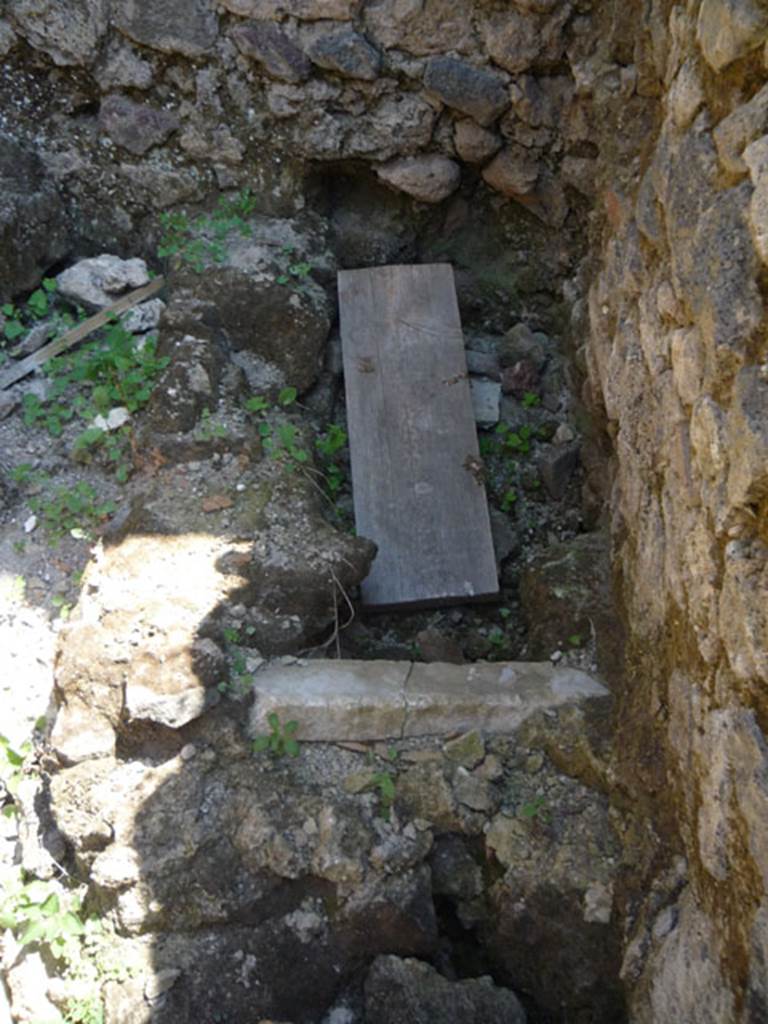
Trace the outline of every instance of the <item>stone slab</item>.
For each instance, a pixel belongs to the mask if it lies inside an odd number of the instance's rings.
[[[276,713],[281,722],[297,720],[299,741],[365,741],[433,735],[440,736],[475,728],[491,734],[514,731],[533,712],[595,697],[607,697],[610,691],[588,675],[576,669],[541,663],[505,662],[462,665],[395,661],[316,660],[291,664],[271,663],[256,673],[249,731],[253,737],[268,732],[267,715]]]
[[[467,665],[455,665],[444,663],[414,663],[406,687],[407,713],[401,736],[443,735],[461,730],[477,729],[489,733],[505,733],[515,730],[534,712],[585,698],[607,696],[608,690],[581,670],[555,667],[547,662],[477,662]]]
[[[272,663],[257,671],[254,684],[255,699],[250,723],[252,735],[261,735],[268,731],[267,716],[274,711],[282,722],[296,720],[299,724],[298,736],[302,740],[373,740],[401,735],[405,714],[404,686],[412,664],[405,661],[357,661],[317,660],[291,665]]]

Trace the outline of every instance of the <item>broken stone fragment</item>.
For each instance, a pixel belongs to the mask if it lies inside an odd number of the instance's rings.
[[[424,77],[424,84],[428,92],[435,96],[448,106],[470,116],[482,126],[487,127],[506,110],[510,102],[504,80],[496,73],[453,57],[442,56],[431,58],[428,62]]]
[[[341,30],[328,35],[319,36],[308,48],[308,54],[313,63],[325,69],[333,71],[346,78],[375,81],[381,66],[381,54],[362,35],[351,30]]]
[[[115,144],[138,156],[142,155],[154,146],[162,144],[179,126],[179,118],[175,113],[145,104],[139,104],[119,94],[111,94],[105,98],[101,105],[99,113],[99,122],[102,130],[106,132]]]
[[[405,193],[422,202],[433,204],[443,201],[458,188],[461,176],[460,168],[455,162],[446,157],[438,155],[422,155],[394,159],[376,168],[376,172],[379,178],[394,189]]]
[[[514,993],[509,989],[497,987],[488,976],[460,981],[450,981],[443,977],[429,964],[415,959],[401,959],[395,956],[380,956],[374,962],[368,973],[365,983],[365,1020],[371,1024],[435,1024],[440,1020],[457,1024],[525,1024],[526,1018],[525,1011]]]
[[[117,256],[109,254],[103,254],[99,256],[81,260],[58,275],[56,279],[58,290],[62,295],[74,301],[99,310],[113,303],[116,297],[127,290],[141,287],[149,282],[149,276],[145,262],[138,258],[123,260]]]
[[[579,463],[580,445],[577,441],[559,446],[546,446],[538,457],[538,467],[542,481],[550,497],[557,501],[564,497],[573,474]]]
[[[306,80],[311,72],[311,63],[302,50],[277,26],[267,22],[256,21],[236,26],[232,33],[232,38],[241,53],[262,66],[267,74],[280,80],[292,83],[300,83]]]

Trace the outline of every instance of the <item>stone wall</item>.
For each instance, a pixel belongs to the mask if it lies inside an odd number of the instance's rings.
[[[658,839],[636,837],[645,859],[645,900],[637,892],[629,901],[625,981],[635,988],[635,1021],[757,1021],[766,1017],[768,759],[765,741],[768,669],[768,351],[764,303],[768,130],[765,41],[768,36],[768,11],[753,0],[705,0],[686,4],[655,4],[649,27],[647,74],[656,78],[661,122],[651,144],[646,145],[636,189],[626,195],[604,192],[609,222],[600,250],[602,264],[589,292],[589,389],[604,413],[614,450],[610,507],[617,559],[631,642],[616,769],[628,797],[655,808],[657,824],[674,820],[688,867],[688,881],[658,870]]]
[[[308,200],[303,179],[312,173],[369,175],[407,198],[414,221],[450,197],[518,212],[516,250],[537,267],[530,288],[564,299],[570,308],[574,361],[587,380],[583,394],[606,432],[591,454],[585,500],[595,515],[603,503],[609,512],[630,651],[613,770],[615,802],[635,809],[637,826],[624,836],[625,977],[636,1022],[763,1020],[767,1015],[768,884],[766,723],[768,662],[768,358],[763,301],[768,254],[768,97],[765,50],[768,16],[761,0],[573,0],[220,0],[111,0],[71,0],[65,9],[50,0],[0,0],[0,130],[38,152],[29,211],[19,220],[20,202],[0,201],[0,265],[6,286],[28,287],[37,267],[74,249],[149,250],[159,210],[202,201],[222,189],[252,187],[266,212],[294,212]],[[23,223],[27,256],[19,267],[4,254],[18,238]],[[3,181],[21,166],[15,158],[0,165]],[[591,253],[578,263],[585,238]]]
[[[80,0],[67,6],[66,18],[53,0],[6,0],[0,5],[1,129],[37,144],[45,165],[67,199],[78,234],[96,246],[127,242],[147,215],[176,203],[201,201],[217,190],[251,186],[267,206],[283,210],[304,202],[296,183],[308,162],[358,162],[370,166],[381,181],[425,203],[437,203],[480,175],[498,195],[515,198],[546,224],[561,228],[578,193],[592,191],[593,148],[585,93],[591,71],[585,66],[575,81],[566,52],[590,32],[589,2],[455,3],[450,0],[201,0],[170,0],[147,6],[131,0]]]

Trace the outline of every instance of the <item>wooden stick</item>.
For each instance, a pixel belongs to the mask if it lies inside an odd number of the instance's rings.
[[[67,332],[62,336],[26,358],[12,364],[0,374],[0,390],[3,390],[21,379],[48,360],[71,347],[99,328],[107,324],[112,317],[131,308],[157,292],[163,287],[165,280],[163,276],[159,276],[148,284],[122,297],[110,306],[100,311]]]

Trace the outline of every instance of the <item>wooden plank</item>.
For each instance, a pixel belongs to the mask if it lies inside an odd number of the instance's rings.
[[[4,389],[26,376],[45,362],[67,350],[97,329],[107,324],[112,317],[133,307],[160,290],[166,281],[160,275],[148,284],[122,297],[109,306],[95,314],[70,330],[60,337],[26,358],[12,364],[0,374],[0,390]]]
[[[499,590],[486,495],[481,473],[476,428],[472,410],[463,340],[452,269],[448,264],[379,267],[339,272],[340,313],[356,527],[358,534],[376,541],[379,549],[371,572],[361,587],[366,606],[439,605],[493,598]]]

